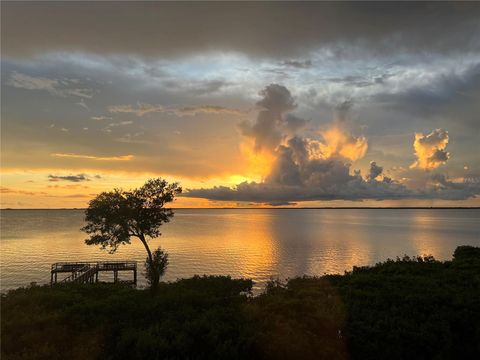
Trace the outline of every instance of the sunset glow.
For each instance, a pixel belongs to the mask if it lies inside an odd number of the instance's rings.
[[[27,208],[84,207],[95,194],[116,187],[133,188],[156,176],[180,182],[185,191],[173,206],[202,207],[339,206],[480,206],[480,160],[475,150],[480,141],[477,116],[480,111],[478,93],[480,57],[474,13],[454,4],[459,19],[426,34],[415,19],[428,10],[411,8],[407,23],[396,18],[390,8],[383,9],[389,21],[382,21],[380,33],[372,24],[378,21],[367,12],[352,20],[348,4],[331,14],[333,8],[319,3],[305,7],[289,5],[301,20],[307,12],[315,20],[310,27],[298,24],[283,38],[282,24],[261,19],[283,14],[287,9],[275,4],[264,5],[262,18],[238,4],[206,4],[184,14],[179,7],[167,6],[160,13],[154,3],[139,8],[129,3],[95,5],[86,24],[67,21],[86,9],[79,2],[72,6],[62,3],[28,7],[11,2],[2,7],[2,32],[7,40],[2,42],[2,141],[1,208]],[[121,19],[126,14],[136,14],[135,34],[126,33],[120,22],[107,25],[103,18]],[[164,39],[152,35],[178,25],[164,19],[183,19],[189,30]],[[229,29],[222,33],[215,24],[226,16]],[[145,11],[150,14],[166,14],[161,21],[143,17]],[[438,7],[439,19],[456,12]],[[188,35],[202,29],[195,41]],[[451,41],[453,33],[465,41]],[[209,22],[215,31],[203,28]]]
[[[248,360],[357,359],[480,359],[480,153],[480,1],[286,1],[41,0],[1,0],[0,262],[1,326],[1,359],[244,359]]]

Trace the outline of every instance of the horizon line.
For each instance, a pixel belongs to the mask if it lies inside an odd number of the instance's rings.
[[[351,206],[347,207],[174,207],[169,209],[180,210],[248,210],[263,210],[267,209],[269,210],[274,209],[278,210],[291,209],[295,210],[308,209],[317,210],[326,209],[480,209],[480,206],[442,206],[434,207],[421,206],[389,207],[354,207]],[[19,210],[85,210],[88,208],[0,208],[0,211]]]

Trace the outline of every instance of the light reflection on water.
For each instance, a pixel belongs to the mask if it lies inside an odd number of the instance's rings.
[[[256,289],[263,288],[266,281],[272,277],[286,278],[304,274],[319,275],[326,273],[342,273],[356,265],[368,265],[404,254],[413,255],[431,254],[439,259],[450,259],[455,248],[461,244],[480,246],[480,210],[361,209],[253,209],[249,210],[201,209],[192,210],[178,209],[172,222],[163,226],[163,236],[151,241],[151,249],[160,245],[170,253],[170,264],[164,279],[169,281],[198,274],[220,274],[251,278],[256,282]],[[35,282],[44,283],[49,281],[51,263],[63,261],[136,260],[142,263],[146,255],[143,246],[135,239],[112,255],[96,247],[84,245],[85,235],[78,230],[83,226],[83,210],[11,210],[1,212],[1,291]],[[140,276],[140,286],[146,283]]]

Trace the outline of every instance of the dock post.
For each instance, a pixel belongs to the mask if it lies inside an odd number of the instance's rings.
[[[93,283],[97,283],[100,281],[99,276],[100,271],[108,271],[110,275],[113,271],[113,282],[122,284],[127,283],[137,285],[138,278],[137,269],[138,269],[137,262],[131,261],[126,261],[122,262],[105,262],[89,263],[85,262],[69,263],[60,263],[52,264],[50,279],[51,285],[58,283],[58,273],[65,274],[71,274],[65,278],[60,278],[61,282]],[[123,271],[133,271],[133,280],[122,280],[118,274]]]

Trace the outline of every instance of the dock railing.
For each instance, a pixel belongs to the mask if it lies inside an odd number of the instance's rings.
[[[103,262],[58,262],[51,265],[51,283],[52,285],[58,282],[58,273],[71,273],[71,274],[59,282],[65,283],[72,282],[85,283],[98,282],[98,276],[99,272],[113,272],[114,278],[114,283],[131,283],[135,285],[137,284],[137,261],[105,261]],[[133,281],[119,281],[117,273],[122,271],[133,271]]]

